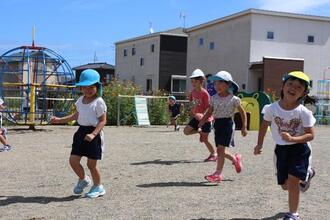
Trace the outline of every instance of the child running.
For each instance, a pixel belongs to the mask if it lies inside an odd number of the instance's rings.
[[[79,178],[79,180],[73,191],[76,194],[82,194],[85,188],[91,185],[91,181],[88,175],[86,175],[84,169],[80,163],[81,159],[83,156],[87,157],[87,167],[89,168],[94,184],[86,195],[86,197],[93,198],[103,196],[106,192],[101,182],[101,175],[97,165],[97,160],[101,160],[104,148],[104,135],[102,130],[106,123],[106,114],[107,108],[103,99],[101,98],[102,94],[102,85],[100,81],[100,76],[98,72],[91,69],[82,71],[79,82],[75,86],[80,86],[83,94],[76,102],[76,112],[68,116],[62,118],[52,117],[51,122],[54,123],[66,123],[70,121],[77,120],[79,128],[75,134],[74,133],[71,155],[69,161],[72,168]]]
[[[198,124],[201,119],[209,107],[210,101],[210,97],[207,91],[203,87],[203,83],[205,79],[204,74],[200,69],[195,69],[190,77],[193,89],[190,94],[189,99],[192,105],[191,114],[192,118],[188,124],[184,129],[184,134],[189,135],[199,133],[200,135],[200,142],[203,142],[206,146],[209,152],[209,156],[203,162],[216,161],[217,159],[217,155],[214,148],[208,139],[208,136],[211,131],[211,123],[214,117],[209,116],[203,126],[199,130]]]
[[[281,99],[278,101],[264,107],[264,117],[259,131],[257,144],[254,149],[254,154],[258,156],[262,151],[264,139],[268,126],[271,125],[271,131],[273,139],[276,143],[275,152],[275,160],[277,172],[277,181],[283,190],[288,190],[288,198],[289,212],[285,214],[283,220],[300,220],[298,211],[300,191],[304,192],[309,188],[311,180],[315,174],[314,170],[311,166],[311,148],[309,143],[314,137],[314,132],[313,127],[316,121],[311,111],[310,111],[300,103],[305,97],[309,93],[310,81],[309,77],[305,73],[298,71],[294,71],[284,77],[281,92]]]
[[[2,113],[0,112],[0,118],[1,122],[0,123],[1,123],[0,134],[0,141],[3,145],[4,146],[0,147],[0,152],[10,151],[12,148],[9,144],[7,138],[7,129],[2,127]],[[3,100],[0,97],[0,111],[1,111],[5,109],[6,109],[6,107]]]
[[[233,140],[233,136],[235,129],[235,125],[233,120],[235,109],[238,109],[242,120],[242,124],[241,133],[243,137],[247,135],[246,118],[246,113],[241,105],[240,100],[237,96],[233,95],[236,94],[238,89],[238,85],[233,81],[231,74],[225,71],[219,71],[216,75],[212,77],[217,94],[211,97],[211,104],[208,110],[202,119],[199,124],[200,127],[203,126],[208,117],[213,114],[215,121],[214,125],[215,135],[215,142],[216,144],[218,157],[216,169],[214,173],[210,175],[205,176],[205,178],[208,182],[217,183],[221,182],[223,178],[222,174],[225,161],[225,159],[229,159],[235,167],[237,173],[240,173],[242,168],[241,159],[241,155],[237,154],[233,155],[228,152],[226,148],[231,147]]]
[[[175,96],[170,96],[168,102],[168,108],[170,116],[170,121],[171,125],[174,125],[174,131],[179,131],[181,126],[177,125],[177,120],[179,117],[181,113],[182,108],[182,104],[178,103]]]

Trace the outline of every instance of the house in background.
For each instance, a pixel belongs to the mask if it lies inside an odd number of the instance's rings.
[[[115,43],[116,47],[116,75],[118,79],[123,81],[128,80],[140,86],[145,93],[156,90],[164,90],[172,94],[177,95],[185,94],[186,90],[186,77],[187,47],[187,34],[185,34],[182,28],[177,28],[171,30],[149,34],[142,36],[117,42]]]
[[[302,70],[309,74],[313,82],[323,79],[323,74],[330,66],[330,17],[315,16],[253,9],[249,9],[235,14],[205,23],[186,29],[188,36],[187,75],[197,68],[201,68],[206,74],[210,73],[213,74],[221,70],[226,70],[232,73],[234,79],[239,85],[241,90],[248,92],[253,92],[259,90],[270,90],[275,91],[278,96],[283,74],[295,70]],[[316,85],[312,89],[312,94],[316,94]]]
[[[100,75],[101,82],[105,85],[109,84],[114,78],[115,76],[115,67],[112,65],[111,65],[104,62],[102,63],[89,63],[84,65],[78,66],[73,68],[74,71],[75,69],[76,81],[79,81],[79,79],[81,72],[87,69],[93,69],[97,71]]]

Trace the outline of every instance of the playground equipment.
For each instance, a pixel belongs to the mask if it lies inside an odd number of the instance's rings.
[[[240,96],[242,105],[246,112],[248,116],[248,126],[249,130],[259,130],[260,126],[260,124],[262,121],[262,113],[261,113],[264,106],[271,103],[271,99],[270,98],[266,93],[262,92],[257,92],[249,94],[250,93],[239,92],[238,95],[239,98]]]
[[[315,115],[317,122],[317,124],[330,125],[330,79],[326,80],[326,79],[322,80],[318,80],[317,85],[317,96],[318,100],[317,104],[316,115]]]
[[[0,56],[0,95],[4,100],[7,108],[3,113],[3,118],[15,124],[33,126],[47,124],[51,115],[62,116],[70,112],[73,102],[75,77],[70,66],[65,59],[55,52],[44,47],[34,46],[34,42],[31,46],[23,46],[15,48],[6,52]]]

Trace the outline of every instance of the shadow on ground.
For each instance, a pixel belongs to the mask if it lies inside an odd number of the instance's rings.
[[[232,218],[228,220],[275,220],[282,219],[284,217],[285,213],[280,212],[273,216],[257,219],[258,218]],[[196,219],[190,219],[193,220],[226,220],[222,218],[219,219],[217,218],[218,219],[210,218],[200,218]]]
[[[190,182],[182,181],[180,182],[162,182],[146,184],[140,184],[135,186],[143,188],[160,187],[213,187],[219,185],[217,184],[205,182]],[[221,181],[234,181],[230,179],[229,179],[225,179]]]
[[[129,164],[131,165],[145,165],[150,164],[167,165],[182,164],[199,163],[205,163],[202,161],[196,161],[180,160],[165,160],[158,159],[150,161],[146,161],[133,163]]]
[[[0,196],[0,206],[4,206],[12,204],[21,203],[32,203],[47,204],[53,202],[63,202],[72,201],[81,197],[72,195],[71,196],[65,197],[55,197],[35,196],[31,197],[17,196]]]

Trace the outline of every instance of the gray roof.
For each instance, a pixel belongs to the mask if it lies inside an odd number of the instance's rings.
[[[108,64],[104,62],[105,63],[89,63],[84,65],[78,66],[73,68],[73,70],[77,70],[94,69],[114,69],[116,68],[112,65]]]
[[[217,19],[201,24],[185,29],[187,33],[200,29],[205,28],[230,20],[243,16],[251,14],[255,14],[264,15],[274,16],[292,18],[309,20],[320,21],[325,21],[330,22],[330,17],[322,16],[310,15],[294,13],[282,12],[266,10],[256,9],[249,9],[230,15]]]
[[[179,27],[180,28],[176,28],[165,31],[157,32],[151,34],[143,35],[141,36],[128,39],[116,42],[115,43],[115,44],[119,44],[131,42],[143,39],[150,38],[162,35],[173,36],[177,36],[186,37],[188,36],[183,28]]]

